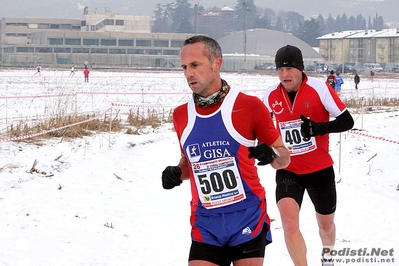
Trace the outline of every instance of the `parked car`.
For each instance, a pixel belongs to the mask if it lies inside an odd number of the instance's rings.
[[[335,70],[336,72],[345,73],[353,73],[357,72],[357,69],[353,66],[349,64],[344,64],[344,70],[342,70],[342,64],[335,66]]]
[[[363,68],[365,68],[367,70],[375,72],[382,72],[383,70],[383,69],[379,63],[365,63],[364,65],[363,63]]]
[[[320,73],[324,74],[328,74],[331,72],[329,71],[333,71],[336,72],[337,66],[338,65],[331,64],[329,65],[324,65],[321,72]]]
[[[274,70],[275,68],[275,64],[271,63],[266,63],[258,65],[257,65],[253,68],[256,70]]]
[[[315,72],[316,70],[316,66],[314,65],[305,65],[305,70],[304,68],[305,72]]]

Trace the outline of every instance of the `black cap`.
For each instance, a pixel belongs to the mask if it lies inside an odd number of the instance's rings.
[[[293,67],[298,69],[301,71],[305,70],[304,69],[303,59],[302,54],[300,49],[294,46],[288,45],[279,49],[276,54],[275,59],[276,68],[283,67]]]

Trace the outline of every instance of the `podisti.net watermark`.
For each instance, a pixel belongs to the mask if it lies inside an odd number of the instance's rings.
[[[338,249],[330,248],[323,248],[322,255],[322,262],[326,262],[328,261],[332,262],[349,264],[356,263],[368,263],[373,264],[377,263],[382,264],[380,263],[395,264],[394,248],[390,248],[386,249],[382,248],[369,248],[363,247],[365,248],[352,249],[354,248],[342,248]]]

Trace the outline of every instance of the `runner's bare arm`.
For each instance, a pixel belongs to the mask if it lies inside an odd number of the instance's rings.
[[[288,166],[290,162],[290,157],[288,149],[285,146],[282,141],[281,137],[279,137],[271,146],[275,148],[279,153],[280,156],[271,163],[271,166],[275,169],[282,169]]]
[[[181,170],[182,171],[181,180],[188,180],[190,178],[189,173],[189,167],[187,159],[185,155],[182,152],[180,160],[178,164],[178,166]]]

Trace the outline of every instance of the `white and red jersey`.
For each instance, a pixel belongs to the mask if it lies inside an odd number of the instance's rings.
[[[193,99],[175,109],[173,116],[174,125],[181,147],[187,158],[189,167],[192,198],[191,207],[194,214],[198,212],[205,213],[211,212],[216,213],[230,212],[245,209],[250,206],[258,205],[265,197],[265,191],[260,182],[255,164],[255,160],[248,157],[248,147],[256,145],[256,141],[265,143],[269,146],[279,138],[279,133],[275,128],[270,115],[267,109],[259,98],[247,95],[231,88],[222,102],[205,108],[195,106]]]
[[[346,109],[345,105],[340,99],[333,89],[324,82],[315,78],[308,77],[303,72],[303,81],[301,86],[296,95],[294,102],[292,104],[285,88],[279,83],[272,86],[267,89],[264,94],[264,102],[269,111],[273,113],[276,119],[276,127],[280,132],[283,141],[290,152],[291,158],[291,162],[286,169],[298,174],[304,174],[309,173],[323,169],[332,165],[333,161],[329,153],[329,134],[313,137],[309,139],[304,138],[300,131],[300,126],[302,122],[300,114],[316,122],[328,122],[331,116],[336,117],[343,113]]]

